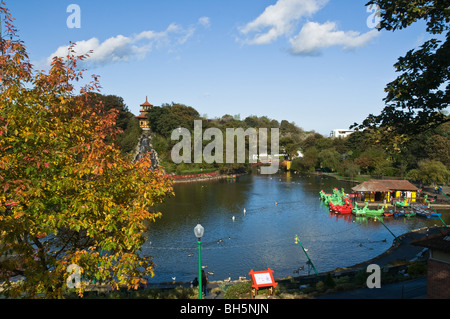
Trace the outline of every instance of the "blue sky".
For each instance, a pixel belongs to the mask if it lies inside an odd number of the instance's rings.
[[[21,39],[25,41],[32,63],[39,69],[48,69],[48,61],[53,55],[63,53],[70,40],[78,43],[79,50],[93,49],[94,53],[84,66],[87,70],[86,74],[99,74],[103,93],[121,96],[132,113],[139,114],[139,106],[147,98],[154,106],[174,102],[192,106],[202,115],[206,114],[210,118],[240,114],[241,118],[254,115],[293,122],[305,130],[313,130],[327,136],[334,128],[347,128],[355,122],[360,122],[370,113],[378,114],[383,107],[384,87],[397,76],[393,67],[398,57],[429,39],[422,22],[401,31],[391,32],[374,30],[368,22],[373,12],[367,11],[366,1],[346,0],[177,0],[156,1],[80,0],[6,0],[7,7],[11,10]],[[80,10],[80,28],[68,28],[67,20],[75,11],[66,11],[70,4],[77,4]]]

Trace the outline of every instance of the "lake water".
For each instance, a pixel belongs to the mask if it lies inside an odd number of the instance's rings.
[[[198,276],[198,257],[197,240],[192,229],[199,223],[204,227],[205,231],[202,241],[202,264],[210,274],[208,280],[222,280],[229,277],[236,281],[241,275],[249,278],[248,272],[252,269],[256,271],[271,268],[274,272],[274,277],[279,278],[291,275],[306,275],[313,272],[306,263],[307,259],[300,245],[294,243],[297,234],[318,272],[328,271],[340,267],[348,267],[375,257],[387,250],[393,243],[394,238],[380,222],[373,219],[357,218],[352,215],[338,215],[329,212],[319,199],[319,190],[329,192],[335,187],[350,192],[355,183],[341,182],[331,177],[316,175],[299,175],[290,173],[275,175],[259,175],[255,174],[237,177],[236,181],[221,180],[197,183],[181,183],[174,186],[175,196],[169,199],[159,208],[163,216],[149,226],[148,240],[143,247],[143,254],[152,256],[155,263],[155,275],[149,282],[161,282],[172,281],[172,277],[176,277],[176,281],[188,282]],[[439,219],[384,217],[383,222],[397,236],[417,228],[434,225],[443,225]],[[450,224],[450,211],[437,209],[445,223]],[[294,273],[300,267],[305,268]]]

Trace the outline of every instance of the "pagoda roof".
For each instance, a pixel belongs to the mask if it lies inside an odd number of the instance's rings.
[[[142,104],[139,106],[154,106],[148,102],[147,98],[146,96],[146,101]]]

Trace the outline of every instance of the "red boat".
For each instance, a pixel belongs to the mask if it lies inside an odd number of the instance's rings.
[[[345,204],[341,205],[336,205],[329,201],[329,205],[330,211],[332,211],[336,213],[344,214],[348,214],[352,212],[353,207],[348,198],[345,198]]]
[[[382,214],[385,215],[383,216],[390,217],[394,215],[393,211],[386,211]]]

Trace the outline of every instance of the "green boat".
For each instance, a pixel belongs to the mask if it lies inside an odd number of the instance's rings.
[[[325,201],[328,202],[329,197],[333,195],[331,194],[325,193],[322,189],[319,193],[320,197],[320,199]]]
[[[410,202],[409,204],[408,199],[403,200],[405,201],[398,201],[394,204],[397,206],[402,207],[410,207]]]
[[[355,207],[352,211],[352,213],[356,216],[365,216],[374,217],[383,216],[384,212],[384,208],[382,207],[383,208],[373,210],[368,208],[369,203],[367,202],[366,202],[364,207],[362,208]]]
[[[334,205],[343,205],[344,203],[343,199],[341,197],[333,196],[330,198],[328,203],[330,202]]]
[[[381,208],[373,210],[369,209],[366,209],[366,215],[369,216],[377,217],[379,216],[383,216],[384,212],[384,208],[382,206]]]
[[[339,190],[338,191],[335,187],[332,194],[326,193],[322,190],[319,192],[321,200],[323,200],[325,205],[329,205],[330,200],[334,205],[342,205],[344,202],[345,201],[341,198],[343,197]]]
[[[405,211],[404,216],[409,217],[413,217],[417,214],[413,211]]]

